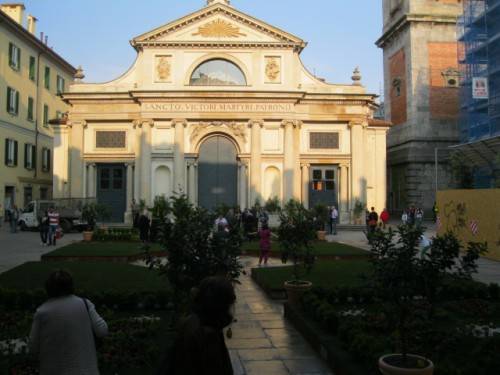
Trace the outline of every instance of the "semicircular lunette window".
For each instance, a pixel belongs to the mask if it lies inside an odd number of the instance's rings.
[[[195,69],[190,80],[190,85],[197,86],[243,86],[247,85],[245,76],[239,67],[230,61],[222,59],[213,59],[204,62]]]

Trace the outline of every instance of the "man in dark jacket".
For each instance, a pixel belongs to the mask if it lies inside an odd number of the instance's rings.
[[[232,323],[234,318],[230,311],[236,299],[232,284],[227,279],[220,277],[209,277],[201,282],[194,301],[193,313],[181,322],[176,340],[170,350],[159,374],[166,375],[233,375],[233,371],[229,353],[224,340],[223,329]]]

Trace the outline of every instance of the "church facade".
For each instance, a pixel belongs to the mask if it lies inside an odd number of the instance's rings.
[[[357,200],[380,211],[386,204],[386,134],[390,123],[373,119],[373,113],[377,108],[374,95],[367,93],[356,70],[350,84],[329,84],[309,73],[301,63],[300,54],[307,44],[297,37],[232,8],[228,0],[209,0],[207,5],[198,11],[133,39],[131,43],[137,52],[137,58],[131,69],[117,79],[103,84],[91,84],[78,81],[62,96],[71,107],[67,117],[54,126],[54,197],[95,197],[112,208],[114,221],[130,221],[132,199],[151,204],[156,196],[170,196],[177,192],[184,192],[193,203],[209,208],[223,204],[243,209],[275,197],[284,202],[295,197],[309,207],[319,203],[338,206],[342,223],[352,222],[352,209]]]

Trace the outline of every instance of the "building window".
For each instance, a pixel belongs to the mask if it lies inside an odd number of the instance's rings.
[[[48,192],[48,188],[44,187],[41,187],[40,190],[40,200],[45,200],[49,199]]]
[[[7,87],[7,112],[13,115],[18,115],[19,107],[19,92],[11,87]]]
[[[15,45],[13,43],[9,43],[9,64],[11,68],[17,71],[19,71],[20,70],[21,52],[19,48]]]
[[[222,59],[214,59],[203,62],[195,69],[190,80],[190,85],[197,86],[243,86],[247,85],[246,79],[241,69],[235,64],[229,61]]]
[[[394,91],[394,93],[396,97],[400,97],[401,96],[401,92],[402,82],[401,78],[395,78],[394,80],[393,78],[392,84]]]
[[[57,75],[57,94],[60,94],[64,92],[65,90],[65,81],[61,76]]]
[[[49,90],[50,90],[50,67],[46,66],[45,68],[44,81],[44,87]]]
[[[49,108],[47,104],[44,105],[43,116],[43,126],[48,127],[49,123]]]
[[[17,166],[18,158],[18,142],[14,140],[10,139],[5,139],[5,165],[8,166],[12,167]]]
[[[29,65],[29,78],[30,80],[35,81],[36,77],[36,60],[34,56],[30,56]]]
[[[42,171],[45,172],[49,172],[51,167],[51,150],[47,148],[43,148],[42,151]]]
[[[332,169],[327,169],[321,168],[323,169],[312,169],[312,190],[317,191],[335,191],[335,171]]]
[[[24,187],[24,207],[27,207],[29,203],[33,201],[32,187]],[[29,210],[28,211],[29,213]]]
[[[96,148],[126,148],[126,131],[96,131]]]
[[[30,121],[34,121],[34,100],[32,97],[28,97],[28,107],[27,120]]]
[[[25,144],[24,153],[25,160],[24,161],[24,167],[29,170],[35,169],[36,165],[36,149],[34,145],[30,144]]]
[[[310,149],[339,149],[339,133],[335,132],[310,132]]]
[[[460,77],[461,73],[456,69],[450,67],[445,70],[441,72],[441,74],[444,80],[445,86],[450,87],[454,87],[458,88],[459,86]]]

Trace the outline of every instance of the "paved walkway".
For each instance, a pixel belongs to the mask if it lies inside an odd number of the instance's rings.
[[[232,359],[235,375],[245,374],[252,375],[280,375],[284,374],[303,375],[323,375],[332,374],[327,366],[317,355],[297,331],[283,318],[283,302],[270,300],[253,281],[250,276],[250,267],[255,265],[257,261],[253,258],[242,258],[247,274],[240,277],[241,284],[237,288],[237,300],[235,311],[238,322],[232,325],[233,337],[226,340]],[[272,263],[279,264],[275,259]]]
[[[19,265],[29,261],[39,261],[41,256],[45,253],[52,251],[57,248],[64,246],[74,241],[78,241],[82,239],[82,233],[72,233],[64,235],[63,238],[57,241],[57,246],[42,247],[39,232],[19,232],[12,234],[9,230],[7,223],[2,223],[0,230],[0,274]]]

